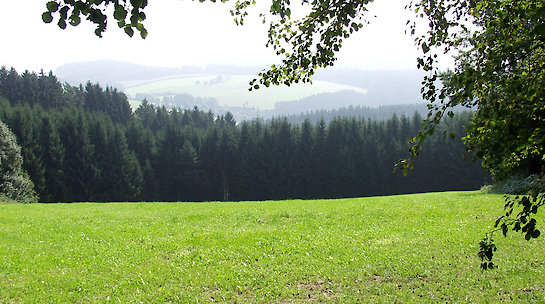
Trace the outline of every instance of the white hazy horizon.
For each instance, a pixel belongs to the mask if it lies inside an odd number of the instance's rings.
[[[94,36],[94,26],[85,20],[77,27],[68,26],[66,30],[61,30],[56,24],[56,19],[50,24],[44,24],[40,18],[45,9],[46,0],[4,1],[0,16],[3,46],[0,50],[0,66],[15,67],[19,73],[28,70],[38,71],[42,69],[49,71],[67,63],[108,59],[160,67],[204,66],[209,65],[267,66],[281,61],[272,48],[266,48],[267,30],[258,17],[259,11],[252,10],[253,15],[247,19],[244,26],[236,26],[229,11],[234,3],[201,3],[183,0],[171,0],[151,1],[145,10],[147,17],[145,25],[150,34],[144,41],[137,33],[130,39],[111,19],[103,39]],[[339,53],[335,67],[345,67],[368,70],[403,70],[416,68],[416,58],[419,53],[411,37],[405,34],[407,20],[412,14],[404,10],[405,0],[382,0],[371,3],[369,15],[375,15],[370,24],[348,39]]]

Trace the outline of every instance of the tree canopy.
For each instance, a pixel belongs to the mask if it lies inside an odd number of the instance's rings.
[[[413,6],[413,10],[429,20],[430,28],[426,35],[417,38],[424,55],[418,59],[419,66],[430,73],[423,81],[422,95],[429,101],[430,111],[425,125],[413,142],[411,152],[416,156],[421,144],[445,115],[453,115],[452,108],[462,106],[474,108],[476,112],[472,123],[465,138],[468,149],[478,157],[498,181],[517,174],[525,175],[536,174],[542,178],[545,171],[545,29],[545,5],[543,1],[527,0],[477,1],[473,0],[439,1],[426,0]],[[506,235],[509,229],[522,232],[527,240],[538,237],[540,233],[536,226],[535,214],[545,202],[543,189],[535,188],[529,195],[507,199],[505,215],[496,220],[495,226]],[[435,48],[456,54],[455,70],[442,73],[435,67]],[[495,266],[491,261],[496,248],[492,238],[493,230],[481,243],[481,266],[486,269]],[[405,166],[411,166],[410,162],[405,162]]]
[[[37,198],[34,191],[34,186],[28,175],[23,169],[23,159],[21,153],[21,148],[17,143],[16,137],[6,125],[0,119],[0,199],[6,198],[9,200],[26,203],[36,202]]]

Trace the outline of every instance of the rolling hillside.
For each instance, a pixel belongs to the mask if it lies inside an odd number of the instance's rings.
[[[124,203],[22,204],[0,205],[0,303],[103,303],[107,302],[182,303],[371,303],[539,303],[545,300],[544,237],[527,242],[519,235],[497,236],[499,250],[494,257],[499,269],[483,272],[479,269],[478,242],[502,210],[503,196],[476,192],[448,192],[411,195],[333,200],[210,203]]]
[[[152,95],[158,98],[179,94],[189,94],[195,97],[201,97],[214,98],[223,106],[248,107],[254,107],[263,110],[274,109],[276,102],[288,101],[300,99],[318,94],[336,92],[350,90],[364,95],[368,92],[364,89],[347,85],[338,84],[328,81],[314,81],[313,84],[299,84],[289,87],[283,86],[264,88],[258,90],[250,91],[248,83],[253,79],[254,75],[181,75],[183,76],[147,80],[138,82],[125,82],[124,85],[126,94],[133,99],[139,94]]]

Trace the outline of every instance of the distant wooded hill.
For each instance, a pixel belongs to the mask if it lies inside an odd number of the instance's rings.
[[[336,119],[343,118],[351,118],[378,121],[387,120],[395,116],[399,117],[404,116],[410,117],[417,114],[424,117],[428,114],[428,109],[426,104],[409,104],[405,105],[391,105],[375,107],[351,106],[328,110],[319,110],[303,112],[297,115],[289,115],[285,116],[290,123],[295,124],[300,124],[307,120],[313,123],[317,123],[322,120],[328,123]]]
[[[374,107],[390,105],[423,103],[420,97],[420,83],[423,75],[417,71],[366,71],[351,69],[332,69],[320,70],[317,74],[313,85],[300,84],[289,87],[280,86],[248,92],[248,83],[262,68],[254,67],[220,66],[169,68],[143,66],[125,62],[109,61],[96,61],[98,62],[74,63],[58,67],[57,72],[61,80],[76,84],[90,81],[113,86],[123,90],[135,104],[145,99],[157,105],[169,108],[193,106],[188,104],[192,99],[199,108],[217,113],[231,112],[237,120],[253,119],[258,117],[266,119],[276,116],[304,114],[309,111],[330,110],[351,106]]]

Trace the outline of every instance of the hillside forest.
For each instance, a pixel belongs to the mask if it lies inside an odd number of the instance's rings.
[[[15,134],[22,149],[24,169],[29,173],[41,202],[105,201],[191,201],[335,198],[451,190],[477,189],[489,180],[487,173],[479,164],[463,159],[464,146],[461,139],[466,125],[472,117],[472,112],[464,112],[444,121],[436,132],[427,142],[412,171],[406,176],[393,170],[395,161],[407,156],[408,142],[420,129],[423,119],[418,112],[379,120],[340,116],[315,122],[306,119],[299,123],[292,123],[285,116],[268,120],[256,119],[236,122],[230,112],[220,115],[194,107],[189,109],[167,109],[144,101],[132,112],[126,95],[114,88],[91,83],[77,86],[60,83],[55,75],[25,71],[21,75],[14,69],[0,69],[0,118]],[[444,132],[455,134],[455,139],[444,136]]]

